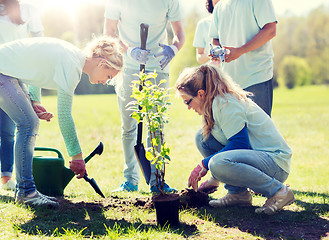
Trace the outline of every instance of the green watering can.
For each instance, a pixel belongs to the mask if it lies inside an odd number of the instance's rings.
[[[35,151],[42,151],[53,152],[57,153],[57,157],[33,156],[33,175],[37,190],[46,195],[53,196],[62,196],[65,188],[75,175],[72,170],[64,166],[64,160],[63,156],[59,150],[53,148],[41,147],[35,147]],[[86,164],[95,154],[101,155],[103,151],[103,144],[101,141],[96,148],[84,160]],[[85,174],[84,179],[90,183],[97,193],[104,197],[104,196],[97,185],[94,179],[89,178]]]

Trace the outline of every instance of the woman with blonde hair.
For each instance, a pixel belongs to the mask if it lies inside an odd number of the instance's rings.
[[[223,207],[235,205],[252,205],[252,197],[250,190],[266,196],[267,200],[263,206],[255,210],[256,213],[273,214],[295,201],[294,195],[291,189],[282,183],[288,178],[292,152],[268,115],[250,99],[251,93],[245,91],[241,88],[227,75],[214,65],[204,65],[194,68],[188,68],[183,71],[176,82],[177,91],[189,109],[193,109],[203,117],[203,128],[196,134],[196,145],[204,158],[191,173],[187,184],[192,187],[195,191],[200,190],[210,193],[216,191],[221,181],[229,192],[223,197],[217,200],[212,200],[208,203],[214,207]],[[212,178],[202,183],[198,189],[198,183],[207,173],[209,169]]]
[[[107,37],[103,37],[94,40],[88,45],[85,52],[65,41],[53,38],[29,38],[13,41],[0,46],[0,108],[15,122],[17,129],[17,134],[15,148],[15,162],[17,187],[16,202],[34,205],[59,206],[56,200],[38,192],[34,183],[32,173],[32,163],[34,147],[39,125],[39,120],[36,113],[40,110],[45,112],[44,119],[48,120],[52,117],[40,103],[40,95],[31,95],[31,100],[22,87],[22,83],[41,88],[54,89],[58,91],[57,104],[59,125],[70,159],[70,169],[75,172],[78,178],[82,178],[86,172],[85,166],[71,111],[74,91],[80,80],[82,72],[86,73],[89,77],[89,81],[93,84],[105,84],[119,73],[123,65],[122,56],[117,40]]]

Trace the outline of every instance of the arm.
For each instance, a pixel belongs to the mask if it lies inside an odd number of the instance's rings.
[[[172,45],[169,46],[159,42],[159,46],[164,49],[162,50],[164,51],[159,52],[153,56],[156,57],[163,56],[159,63],[162,70],[166,67],[173,58],[182,47],[185,41],[185,35],[181,21],[173,21],[175,22],[171,22],[172,28],[173,28],[174,36]]]
[[[86,172],[85,165],[83,158],[82,153],[76,131],[74,121],[72,115],[72,109],[73,97],[69,95],[63,90],[59,88],[58,93],[58,100],[57,104],[58,114],[58,119],[59,125],[68,153],[71,158],[70,163],[70,169],[75,172],[78,178],[82,178]]]
[[[179,51],[182,47],[185,41],[185,34],[182,23],[181,21],[174,21],[176,22],[171,22],[171,25],[173,29],[174,36],[173,41],[173,46],[174,44]]]
[[[203,167],[209,170],[208,165],[211,158],[215,155],[221,152],[238,149],[251,149],[247,127],[245,126],[242,130],[227,140],[229,140],[229,141],[227,145],[218,152],[202,160]]]
[[[119,37],[117,33],[117,30],[118,20],[114,20],[106,18],[104,24],[103,34],[115,38],[119,39]],[[125,54],[126,54],[128,48],[120,39],[120,43],[122,48],[122,53]]]
[[[205,52],[205,48],[200,48],[200,47],[196,49],[196,55],[197,61],[199,64],[203,64],[207,62],[210,59],[207,52]]]
[[[254,50],[257,49],[265,44],[269,41],[276,36],[276,22],[272,22],[265,25],[264,26],[250,41],[240,47],[234,48],[236,47],[230,47],[224,46],[225,48],[230,50],[230,53],[225,56],[225,60],[226,62],[230,62],[238,58],[242,55],[249,52]]]

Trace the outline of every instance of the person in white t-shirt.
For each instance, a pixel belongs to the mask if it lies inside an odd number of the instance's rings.
[[[40,95],[31,95],[31,100],[22,87],[22,83],[41,88],[58,90],[57,102],[58,120],[60,128],[70,159],[70,169],[81,179],[86,173],[85,164],[76,131],[72,113],[72,106],[74,91],[80,80],[83,71],[89,76],[89,81],[93,84],[105,84],[117,75],[122,68],[123,62],[119,40],[104,36],[89,43],[84,52],[68,42],[54,38],[27,38],[13,41],[0,45],[0,109],[6,113],[16,124],[17,130],[15,149],[15,164],[17,187],[15,202],[36,205],[59,206],[56,200],[38,192],[33,179],[32,170],[32,164],[35,141],[38,133],[39,121],[36,112],[43,112],[47,115],[43,118],[49,121],[50,117],[40,101]]]
[[[20,3],[16,0],[0,0],[0,44],[23,38],[32,37],[43,37],[43,26],[38,11],[32,5],[24,3]],[[5,112],[0,109],[0,137],[1,141],[0,146],[1,174],[1,188],[5,190],[15,190],[16,183],[12,180],[12,176],[14,161],[15,123],[9,118]],[[37,91],[37,89],[31,88],[31,91]]]
[[[132,92],[132,81],[137,80],[135,74],[139,74],[140,68],[140,64],[145,64],[145,72],[147,73],[156,71],[158,82],[163,79],[168,80],[160,86],[165,88],[169,88],[169,63],[182,47],[185,40],[185,35],[182,23],[182,17],[180,0],[120,0],[108,0],[105,16],[104,34],[119,38],[123,46],[124,60],[124,69],[122,73],[122,78],[117,79],[115,88],[117,94],[118,104],[122,122],[122,143],[125,163],[124,170],[124,175],[125,181],[115,191],[138,191],[138,186],[140,178],[140,168],[134,152],[137,136],[137,121],[131,117],[132,111],[128,109],[127,104],[135,99],[131,98]],[[146,50],[141,50],[140,31],[140,23],[149,24],[146,46]],[[155,165],[151,165],[150,192],[159,192],[156,186]],[[167,27],[167,23],[170,23],[174,34],[171,45],[168,44]],[[172,192],[177,191],[166,183],[162,189],[166,192]],[[148,146],[150,146],[150,141],[148,137]]]
[[[227,72],[232,78],[237,83],[245,90],[253,93],[252,99],[271,117],[273,97],[273,52],[271,40],[276,36],[276,30],[277,20],[272,2],[272,0],[225,0],[217,3],[212,14],[212,21],[210,27],[209,35],[213,40],[213,44],[219,47],[223,47],[229,51],[225,56],[225,64],[223,64],[223,71]]]
[[[256,208],[255,212],[259,214],[273,214],[295,201],[294,195],[291,189],[283,184],[289,174],[292,151],[275,126],[271,118],[256,104],[250,99],[251,93],[244,90],[238,85],[225,73],[217,67],[209,64],[198,67],[188,68],[183,71],[176,82],[176,90],[187,106],[203,117],[203,126],[196,136],[196,145],[204,158],[191,173],[187,184],[192,187],[195,191],[199,190],[210,193],[216,191],[221,181],[229,192],[223,197],[217,200],[212,200],[208,203],[214,207],[223,207],[237,205],[252,206],[252,196],[249,189],[266,196],[267,200],[263,207]],[[198,189],[198,183],[207,173],[209,169],[212,178],[202,183]]]
[[[209,56],[210,44],[212,44],[212,39],[209,35],[210,24],[212,19],[212,15],[210,15],[198,21],[193,42],[193,46],[196,47],[196,57],[197,61],[199,64],[203,64],[209,61],[210,60]],[[206,3],[206,8],[209,13],[212,14],[214,7],[220,0],[207,0]]]

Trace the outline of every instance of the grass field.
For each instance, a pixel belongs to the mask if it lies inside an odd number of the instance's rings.
[[[74,118],[82,149],[85,157],[102,141],[105,147],[102,155],[94,157],[87,165],[88,174],[96,180],[107,199],[101,199],[85,181],[73,179],[64,190],[65,198],[60,201],[66,206],[57,210],[41,209],[32,209],[14,204],[13,193],[0,191],[0,239],[81,239],[85,238],[98,239],[249,239],[329,239],[329,126],[329,88],[325,86],[308,86],[291,90],[283,89],[276,89],[274,95],[273,120],[293,151],[292,170],[287,182],[293,190],[297,201],[275,216],[261,216],[254,214],[254,208],[239,208],[213,209],[209,207],[198,209],[185,209],[180,212],[181,227],[177,228],[166,227],[160,228],[156,227],[154,210],[146,210],[130,204],[133,199],[150,197],[149,188],[141,177],[138,193],[131,194],[127,193],[117,194],[110,193],[123,181],[123,162],[121,141],[120,116],[117,106],[116,95],[88,95],[75,97],[73,109]],[[170,121],[166,128],[167,143],[171,148],[171,161],[167,168],[166,182],[171,186],[181,190],[187,187],[187,180],[190,172],[202,158],[194,144],[194,134],[199,129],[201,118],[193,111],[188,111],[182,101],[174,97],[170,98],[173,103],[170,113]],[[62,152],[67,166],[69,159],[55,117],[51,123],[41,122],[37,145],[56,148]],[[43,97],[43,105],[50,111],[56,113],[56,97]],[[219,198],[226,193],[221,186],[210,198]],[[266,199],[255,195],[254,206],[261,206]]]

